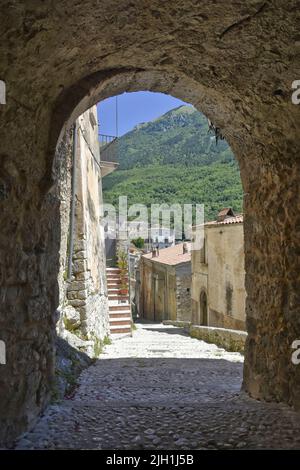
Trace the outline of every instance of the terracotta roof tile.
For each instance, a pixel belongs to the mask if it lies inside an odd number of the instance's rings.
[[[219,225],[236,224],[243,223],[243,216],[242,214],[238,214],[238,215],[231,217],[226,217],[224,220],[220,221],[213,221],[207,222],[206,221],[205,226],[215,225]]]
[[[182,243],[166,248],[159,250],[159,256],[152,257],[152,253],[145,254],[141,257],[148,259],[151,259],[151,261],[169,265],[176,265],[182,263],[191,261],[191,244],[187,243],[188,248],[189,252],[187,253],[183,253],[183,243]]]

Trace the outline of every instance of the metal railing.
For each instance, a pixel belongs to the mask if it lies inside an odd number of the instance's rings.
[[[112,142],[118,138],[115,136],[104,134],[100,134],[99,132],[99,142],[101,147],[106,145]]]
[[[107,135],[103,134],[99,134],[100,156],[100,161],[117,163],[119,162],[118,141],[117,137],[115,136]]]

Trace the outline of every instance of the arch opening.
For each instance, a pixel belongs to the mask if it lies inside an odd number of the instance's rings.
[[[155,121],[147,122],[147,117],[140,117],[142,124],[127,134],[107,144],[108,151],[104,150],[103,158],[113,159],[117,157],[118,167],[103,182],[104,200],[117,209],[120,197],[126,197],[130,212],[134,205],[138,205],[140,217],[142,205],[148,215],[146,223],[154,223],[150,214],[151,204],[166,205],[169,209],[172,204],[179,204],[182,216],[189,210],[188,204],[193,203],[193,207],[204,203],[205,221],[216,220],[218,212],[229,204],[237,213],[241,211],[242,201],[242,192],[239,173],[234,157],[226,141],[222,140],[217,142],[218,135],[211,132],[205,117],[192,106],[180,101],[173,104],[178,108],[155,114]],[[195,297],[199,309],[199,299],[208,266],[206,243],[198,253],[196,263],[189,262],[191,271],[190,278],[195,280],[189,286],[186,278],[186,286],[178,294],[185,306],[186,314],[175,300],[164,295],[172,284],[167,275],[157,272],[155,267],[160,259],[159,255],[149,263],[153,268],[145,270],[140,289],[135,298],[142,298],[137,302],[143,306],[141,315],[148,320],[155,319],[152,313],[157,308],[155,291],[159,291],[163,299],[158,301],[160,315],[155,317],[164,320],[192,320],[188,313],[191,308],[189,304]],[[225,298],[220,300],[217,295],[213,295],[210,308],[215,310],[215,320],[211,326],[218,327],[229,326],[236,329],[245,329],[245,309],[243,230],[239,234],[239,242],[241,251],[239,276],[241,304],[239,312],[233,311],[233,320],[227,318]],[[115,128],[116,102],[119,115],[126,121],[126,105],[130,111],[130,119],[134,113],[130,99],[137,105],[140,114],[147,101],[148,92],[120,95],[105,101],[101,115],[101,102],[99,111],[100,127],[105,128],[105,110],[112,114],[110,127],[104,131],[113,135]],[[154,248],[164,249],[171,245],[162,232],[175,228],[168,225],[172,218],[164,221],[168,226],[162,226],[150,242],[146,236],[147,243],[142,247],[150,251]],[[218,260],[220,266],[216,268],[213,260],[209,259],[210,279],[215,279],[215,270],[219,270],[223,273],[216,282],[219,293],[225,292],[226,286],[222,277],[225,272],[225,258]],[[182,238],[184,224],[178,229],[178,217],[172,219],[176,224],[176,234],[172,243],[177,244],[190,241],[190,237]],[[213,250],[217,252],[224,249],[220,237]],[[231,266],[231,254],[227,260],[227,269],[233,272],[237,271],[236,267]],[[162,95],[150,93],[151,105]],[[141,218],[137,218],[128,224],[134,226],[138,222],[142,229]],[[230,208],[224,217],[232,216],[234,221],[235,215]],[[203,271],[202,279],[196,279],[196,272]],[[159,290],[157,280],[149,279],[155,275],[160,278]],[[242,317],[242,321],[235,325],[236,315]],[[112,242],[110,242],[109,259],[112,255]],[[152,295],[147,290],[153,284]],[[215,291],[215,286],[209,286],[210,291]],[[192,223],[197,226],[193,213]],[[223,229],[226,233],[228,225],[224,225]],[[178,250],[184,250],[184,246],[178,246]],[[137,242],[141,234],[136,234]],[[208,237],[203,234],[203,242]],[[201,324],[199,316],[196,323]],[[197,282],[197,288],[191,288]],[[242,217],[236,218],[241,223]]]
[[[91,105],[104,99],[125,92],[146,90],[166,93],[192,104],[203,113],[219,128],[231,147],[239,164],[241,179],[245,196],[244,203],[244,212],[246,217],[245,232],[245,250],[246,286],[248,295],[247,302],[247,312],[249,312],[249,305],[255,303],[255,299],[248,290],[251,283],[249,274],[251,270],[251,280],[255,274],[255,268],[250,260],[252,251],[253,222],[260,219],[257,212],[253,211],[254,193],[259,194],[260,181],[266,182],[260,172],[264,153],[260,151],[260,143],[253,131],[253,116],[245,115],[243,108],[236,107],[236,103],[238,94],[225,96],[215,90],[203,85],[182,73],[172,73],[157,69],[147,70],[136,70],[132,71],[124,70],[110,71],[101,82],[91,86],[88,94],[73,107],[62,106],[69,111],[65,114],[64,124],[61,131],[55,134],[54,141],[61,135],[79,113]],[[255,380],[251,374],[248,364],[248,349],[246,349],[246,365],[244,375],[244,386],[254,397],[258,396],[256,392]],[[59,115],[61,103],[69,101],[67,95],[63,94],[57,101],[54,116]],[[255,342],[248,339],[248,348],[255,347]],[[252,337],[251,324],[252,320],[248,319],[247,323]],[[90,76],[83,80],[89,82]],[[247,221],[247,214],[252,215]]]
[[[56,7],[55,14],[47,15],[45,5],[35,11],[19,8],[6,18],[3,34],[3,66],[7,88],[6,105],[1,107],[0,205],[3,218],[1,241],[1,329],[1,341],[5,341],[8,363],[2,370],[0,410],[4,425],[0,432],[0,439],[13,438],[27,427],[49,401],[49,391],[53,373],[54,334],[58,301],[59,206],[50,189],[53,185],[53,161],[57,144],[64,145],[63,135],[78,116],[102,99],[124,91],[149,90],[169,93],[191,103],[221,129],[239,162],[244,192],[245,233],[246,301],[248,335],[245,358],[244,389],[254,398],[285,402],[299,408],[299,371],[291,361],[291,345],[299,333],[299,159],[299,109],[290,99],[291,84],[299,74],[297,17],[294,2],[279,2],[275,9],[272,1],[261,6],[232,2],[225,9],[209,1],[201,6],[181,5],[175,8],[156,2],[151,10],[145,9],[142,1],[130,6],[130,21],[125,29],[121,13],[127,15],[128,5],[122,2],[106,6],[105,15],[90,2],[82,12],[82,4]],[[26,29],[11,42],[11,32],[26,21]]]

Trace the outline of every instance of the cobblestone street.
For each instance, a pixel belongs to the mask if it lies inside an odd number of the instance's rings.
[[[300,414],[294,412],[286,406],[259,402],[251,399],[240,392],[242,379],[243,357],[240,353],[229,353],[215,346],[189,337],[179,328],[155,324],[137,325],[132,338],[121,339],[106,347],[100,359],[81,374],[78,387],[73,397],[59,404],[51,405],[32,431],[26,435],[17,443],[16,448],[53,449],[69,448],[82,449],[194,449],[300,448]]]

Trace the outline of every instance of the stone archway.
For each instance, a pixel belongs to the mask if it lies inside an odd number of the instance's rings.
[[[0,106],[0,198],[1,222],[0,248],[1,270],[1,340],[6,342],[7,364],[0,369],[0,393],[1,439],[11,439],[31,424],[48,402],[54,362],[55,311],[58,303],[57,273],[60,230],[57,205],[51,195],[51,171],[55,147],[60,135],[80,113],[101,99],[124,91],[147,90],[166,92],[193,104],[221,128],[239,162],[244,191],[244,215],[248,337],[243,388],[255,398],[285,402],[300,408],[300,369],[291,363],[291,343],[300,336],[299,310],[300,300],[299,214],[300,204],[299,122],[300,110],[291,102],[291,83],[300,76],[299,59],[298,2],[294,0],[253,0],[249,2],[210,0],[204,3],[176,0],[169,2],[128,1],[88,0],[84,6],[75,0],[54,3],[47,0],[40,6],[29,6],[20,1],[4,3],[1,8],[2,39],[1,44],[1,78],[6,84],[6,105]]]

